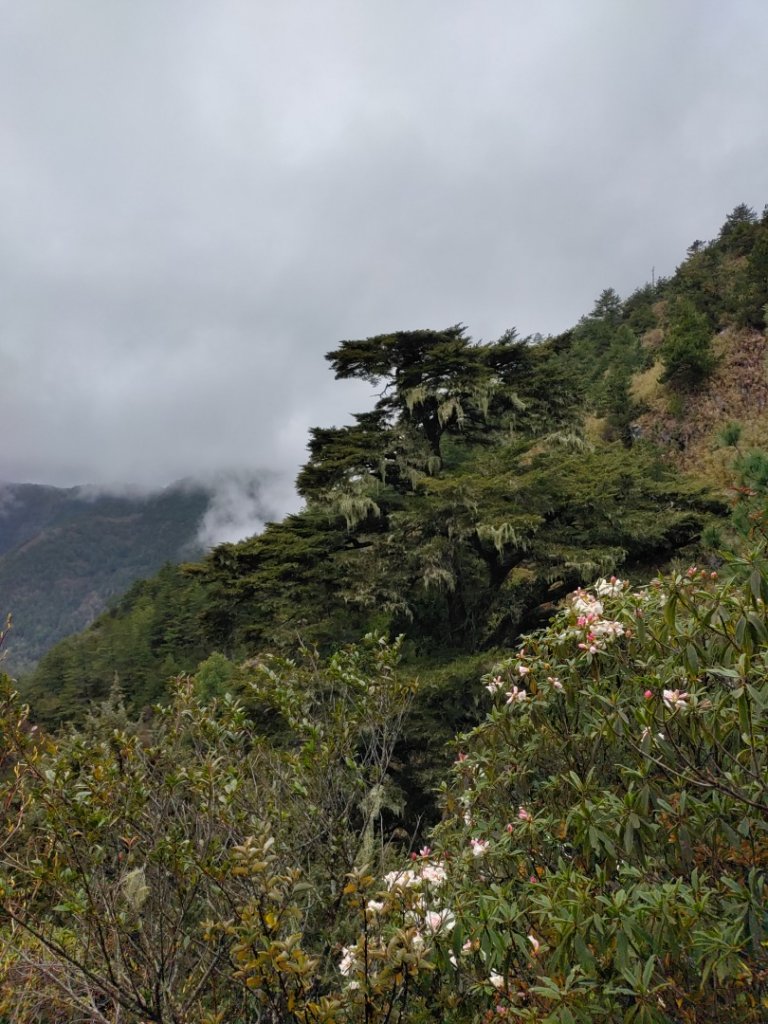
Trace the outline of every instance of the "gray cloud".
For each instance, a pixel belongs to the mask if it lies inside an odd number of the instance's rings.
[[[209,482],[212,489],[213,498],[201,524],[199,538],[204,547],[211,547],[228,540],[237,539],[260,532],[266,523],[284,513],[298,510],[299,504],[297,496],[283,474],[262,474],[256,479],[244,472],[214,476]]]
[[[657,273],[671,273],[692,239],[712,237],[734,204],[764,205],[767,147],[762,108],[768,85],[764,48],[768,11],[760,0],[623,3],[615,0],[507,0],[392,2],[206,0],[0,0],[0,355],[2,374],[0,478],[58,483],[133,481],[151,487],[182,477],[272,472],[278,513],[296,505],[289,484],[303,458],[308,426],[343,421],[370,402],[369,388],[333,381],[322,356],[340,340],[387,330],[465,322],[476,337],[494,338],[514,324],[524,333],[560,331],[575,321],[608,284],[625,294]]]

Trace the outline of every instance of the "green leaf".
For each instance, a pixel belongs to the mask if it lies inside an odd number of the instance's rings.
[[[595,966],[595,960],[593,955],[587,946],[581,934],[577,932],[574,937],[574,948],[580,965],[586,970],[593,971]]]
[[[688,643],[686,647],[686,659],[689,667],[693,673],[698,672],[699,666],[699,658],[695,647],[692,643]]]
[[[763,578],[759,569],[755,568],[751,573],[749,583],[751,592],[755,600],[758,601],[763,597]]]
[[[655,967],[656,959],[656,955],[651,955],[646,962],[642,974],[642,982],[643,988],[647,991],[649,988]]]

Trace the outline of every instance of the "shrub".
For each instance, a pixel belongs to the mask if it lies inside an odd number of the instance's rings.
[[[689,300],[680,299],[676,304],[661,347],[661,355],[666,369],[660,380],[664,383],[670,383],[687,390],[697,386],[710,375],[715,365],[715,358],[712,352],[710,327],[705,315],[698,312]]]
[[[230,694],[203,705],[192,681],[180,681],[172,704],[153,722],[74,734],[55,743],[30,731],[15,698],[6,689],[1,718],[8,751],[0,794],[6,819],[2,835],[0,1009],[20,1024],[78,1016],[89,1021],[249,1021],[366,1024],[515,1020],[552,1024],[623,1022],[630,1024],[759,1024],[768,1010],[766,875],[768,868],[768,570],[764,511],[752,510],[750,553],[727,556],[720,574],[693,566],[636,591],[615,577],[574,593],[556,618],[484,678],[488,716],[459,742],[451,777],[442,788],[443,819],[421,851],[398,861],[386,847],[381,811],[390,798],[387,769],[412,688],[396,671],[397,650],[372,638],[323,664],[258,661],[241,668],[254,718]],[[280,723],[271,742],[254,722]]]

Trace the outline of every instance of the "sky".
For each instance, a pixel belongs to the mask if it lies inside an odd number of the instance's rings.
[[[155,488],[189,477],[216,481],[231,539],[258,528],[265,502],[274,516],[299,507],[292,487],[311,425],[339,425],[374,402],[367,384],[335,381],[323,355],[342,341],[394,330],[466,324],[475,339],[493,340],[514,325],[522,335],[558,333],[575,323],[609,285],[625,296],[655,275],[672,273],[693,240],[714,237],[731,209],[743,201],[760,212],[767,201],[768,3],[756,0],[279,0],[0,0],[0,480]],[[267,481],[258,497],[251,481],[262,473]]]

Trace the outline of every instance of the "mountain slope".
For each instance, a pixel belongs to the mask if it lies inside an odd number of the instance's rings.
[[[84,629],[106,606],[109,600],[125,592],[133,581],[156,572],[166,561],[176,561],[202,553],[196,535],[211,496],[201,487],[173,486],[158,494],[146,496],[117,496],[93,494],[81,488],[62,489],[35,485],[5,484],[0,489],[0,612],[13,614],[14,626],[7,639],[6,669],[18,673],[31,667],[47,649],[63,637]]]
[[[608,287],[574,328],[553,339],[518,339],[513,329],[492,343],[474,343],[460,324],[441,330],[405,331],[342,343],[327,357],[337,377],[365,379],[380,397],[373,409],[357,415],[352,426],[315,428],[309,437],[309,458],[296,483],[306,507],[241,544],[223,544],[161,585],[131,592],[115,615],[102,617],[87,633],[50,654],[30,682],[30,694],[49,698],[63,679],[87,675],[89,697],[103,697],[117,672],[130,701],[161,693],[167,668],[194,668],[195,658],[216,651],[236,661],[267,650],[289,655],[306,643],[326,652],[371,631],[406,636],[405,654],[428,675],[445,665],[513,644],[519,632],[546,619],[567,590],[615,570],[646,578],[698,538],[710,517],[725,515],[724,493],[734,477],[733,454],[715,456],[716,474],[705,457],[720,428],[741,416],[747,443],[761,445],[763,433],[759,407],[765,389],[765,308],[768,301],[768,219],[743,206],[732,211],[715,240],[694,243],[674,276],[645,284],[624,300]],[[136,640],[147,622],[154,624],[136,677]],[[75,712],[60,701],[48,706],[52,723]]]

